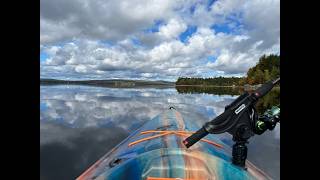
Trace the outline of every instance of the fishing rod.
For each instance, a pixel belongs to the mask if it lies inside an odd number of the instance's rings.
[[[204,124],[203,127],[187,138],[183,141],[184,145],[188,148],[209,134],[218,134],[226,132],[230,133],[233,137],[233,141],[236,141],[232,148],[232,163],[241,167],[245,167],[245,163],[247,156],[247,150],[246,143],[248,143],[248,139],[255,134],[261,134],[267,130],[267,129],[271,130],[275,127],[277,122],[280,122],[280,108],[275,106],[270,110],[266,112],[263,116],[259,116],[255,108],[255,105],[257,101],[268,93],[280,81],[280,77],[264,84],[259,88],[252,93],[246,92],[233,101],[232,103],[225,107],[225,111],[221,114],[212,120]]]

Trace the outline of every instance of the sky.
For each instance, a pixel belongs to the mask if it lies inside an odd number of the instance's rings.
[[[236,0],[124,0],[40,0],[40,78],[72,79],[76,80],[87,79],[135,79],[175,81],[179,77],[189,77],[244,76],[249,68],[254,66],[263,54],[280,54],[280,0],[258,0],[254,1]]]

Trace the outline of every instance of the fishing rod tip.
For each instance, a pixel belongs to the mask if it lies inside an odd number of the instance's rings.
[[[280,77],[279,77],[272,82],[274,84],[275,84],[279,82],[280,81]]]

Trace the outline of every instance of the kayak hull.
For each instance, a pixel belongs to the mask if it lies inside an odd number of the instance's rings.
[[[226,143],[231,137],[225,134],[219,135],[209,135],[188,149],[184,145],[182,141],[192,133],[202,127],[191,119],[185,118],[176,110],[171,108],[149,121],[105,155],[80,176],[76,180],[93,179],[119,179],[146,180],[170,178],[178,178],[188,180],[194,179],[198,180],[219,179],[271,179],[269,176],[247,161],[245,169],[232,165],[231,147]]]

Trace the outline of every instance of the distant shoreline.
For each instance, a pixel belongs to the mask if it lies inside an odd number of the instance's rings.
[[[171,87],[175,87],[175,82],[161,81],[156,81],[136,80],[125,80],[121,79],[117,80],[86,80],[72,81],[66,80],[46,79],[40,79],[40,85],[45,85],[49,86],[52,85],[77,85],[94,86],[101,87],[122,88],[132,88],[151,87],[155,87],[164,88]]]
[[[163,88],[184,87],[193,87],[206,88],[215,87],[220,88],[218,87],[225,88],[236,88],[255,89],[259,86],[256,85],[248,85],[244,86],[234,85],[225,86],[217,85],[193,85],[187,84],[183,85],[183,84],[176,85],[175,82],[163,81],[158,81],[136,80],[126,80],[122,79],[104,80],[71,80],[73,81],[68,80],[46,79],[40,79],[40,85],[48,86],[61,85],[77,85],[94,86],[101,87],[122,88],[143,88],[147,87],[152,88],[154,87],[159,88]],[[280,86],[276,86],[275,88],[280,88]]]

